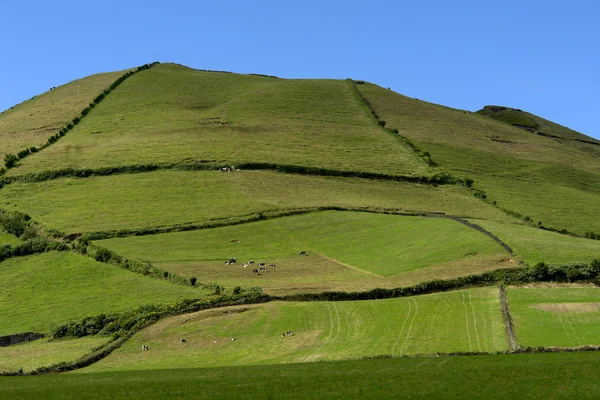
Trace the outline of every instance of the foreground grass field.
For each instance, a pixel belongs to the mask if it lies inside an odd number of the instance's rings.
[[[290,363],[353,358],[382,355],[430,354],[438,352],[506,350],[506,345],[497,288],[484,288],[388,300],[333,302],[276,302],[251,306],[239,306],[205,311],[168,318],[140,332],[108,357],[80,371],[87,372],[110,370],[154,369]],[[140,352],[141,344],[147,344],[151,351]],[[282,332],[294,330],[294,335],[282,337]],[[180,339],[186,339],[187,343],[180,343]]]
[[[513,319],[515,323],[518,341],[521,345],[530,346],[559,346],[570,347],[588,345],[600,345],[600,289],[596,287],[581,288],[577,287],[535,287],[533,288],[511,288],[508,292],[508,298]]]
[[[255,162],[269,162],[406,175],[424,175],[428,167],[398,139],[379,129],[349,83],[342,80],[287,80],[227,73],[203,72],[172,64],[160,64],[132,77],[110,95],[68,135],[39,155],[28,157],[12,174],[69,167],[96,167],[143,163],[171,162],[189,159],[210,160],[226,163]]]
[[[387,120],[387,127],[396,128],[424,151],[428,151],[435,161],[458,176],[473,177],[477,188],[485,190],[488,196],[502,206],[528,216],[549,226],[561,229],[566,229],[582,234],[587,230],[600,231],[600,221],[597,217],[597,206],[600,202],[600,174],[598,168],[598,146],[583,145],[579,142],[553,140],[481,115],[453,109],[406,97],[374,85],[366,84],[357,86],[374,107],[381,119]],[[571,134],[560,131],[566,136]]]
[[[499,223],[494,221],[474,220],[479,225],[492,232],[510,246],[521,259],[531,265],[541,262],[560,264],[577,262],[588,263],[595,259],[600,259],[600,241],[573,237],[522,225]]]
[[[509,255],[492,239],[455,221],[445,219],[401,216],[352,212],[326,211],[219,228],[136,237],[116,238],[95,242],[99,245],[131,258],[149,262],[163,269],[185,276],[195,276],[202,282],[212,282],[227,286],[260,286],[268,292],[275,293],[287,291],[362,290],[366,288],[399,286],[403,281],[422,280],[429,266],[432,270],[431,278],[463,275],[499,266]],[[257,265],[242,268],[242,264],[250,260],[278,266],[259,276],[251,272]],[[240,263],[226,267],[222,262],[236,256]],[[309,257],[299,257],[300,251],[308,251]]]
[[[27,343],[5,347],[0,347],[0,371],[18,371],[21,367],[25,373],[43,366],[47,366],[61,362],[66,362],[75,360],[91,352],[92,349],[103,344],[109,340],[108,338],[98,337],[91,337],[76,339],[53,341],[46,339],[42,339]]]
[[[298,399],[336,399],[439,398],[450,399],[483,398],[513,399],[517,398],[568,399],[597,398],[600,394],[600,387],[596,381],[596,372],[600,367],[600,359],[596,352],[585,353],[529,354],[510,355],[368,360],[241,367],[156,370],[53,375],[26,377],[0,377],[0,398],[13,400],[28,399],[104,399],[112,397],[123,399],[162,399],[167,398],[192,399],[270,399],[283,397]],[[465,376],[473,383],[466,385]]]
[[[68,321],[69,319],[106,312],[123,310],[146,304],[164,302],[181,298],[197,298],[205,295],[202,290],[179,286],[123,270],[113,266],[99,263],[89,258],[70,253],[51,252],[38,255],[10,259],[0,263],[0,275],[2,279],[2,290],[0,296],[0,335],[14,334],[27,331],[48,332],[51,325]]]
[[[11,153],[15,154],[29,147],[44,144],[50,136],[55,134],[68,122],[78,115],[93,99],[127,71],[118,71],[93,75],[85,78],[73,81],[18,105],[0,114],[0,159],[3,159],[5,154]]]
[[[235,216],[276,209],[328,206],[396,208],[409,211],[437,211],[462,216],[511,222],[515,220],[495,208],[476,199],[467,191],[456,186],[434,186],[360,179],[317,177],[258,171],[242,171],[234,173],[222,173],[215,171],[161,171],[149,173],[77,179],[69,178],[37,183],[13,183],[0,189],[0,206],[12,211],[19,210],[27,213],[46,226],[70,232],[80,232],[116,229],[132,229],[150,226],[180,224]]]

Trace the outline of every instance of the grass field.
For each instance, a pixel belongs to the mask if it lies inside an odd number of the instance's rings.
[[[104,312],[124,310],[144,304],[164,302],[181,298],[196,298],[204,296],[204,292],[200,290],[176,285],[122,270],[117,267],[99,263],[89,258],[71,253],[50,252],[38,255],[10,259],[0,263],[0,275],[2,279],[2,290],[0,294],[0,335],[14,334],[27,331],[48,332],[51,325],[71,319]]]
[[[99,94],[117,79],[127,71],[118,71],[93,75],[85,78],[73,81],[18,105],[0,114],[0,160],[8,153],[17,153],[23,149],[44,144],[50,136],[54,134],[75,117]]]
[[[143,163],[190,160],[214,160],[225,163],[256,162],[269,162],[406,175],[424,175],[428,167],[399,140],[378,128],[348,82],[341,80],[286,80],[235,74],[203,72],[172,64],[161,64],[130,78],[105,100],[68,135],[39,155],[30,156],[12,174],[69,167],[96,167]]]
[[[453,109],[409,98],[371,84],[358,86],[390,128],[395,128],[418,145],[422,150],[430,152],[433,159],[456,175],[474,178],[476,188],[485,190],[488,196],[502,206],[542,222],[548,226],[583,233],[587,230],[600,231],[600,221],[597,217],[597,206],[600,202],[600,172],[598,168],[599,152],[592,146],[570,141],[556,141],[484,116]]]
[[[474,220],[475,223],[492,232],[510,246],[519,257],[528,264],[533,265],[541,261],[554,264],[578,262],[589,263],[594,259],[600,259],[600,241],[573,237],[522,225],[499,223],[494,221]]]
[[[42,339],[27,343],[5,347],[0,347],[0,371],[18,371],[21,367],[25,373],[43,366],[47,366],[61,362],[66,362],[75,360],[91,352],[92,349],[105,343],[109,338],[95,336],[86,338],[52,341],[46,339]]]
[[[509,288],[508,299],[515,326],[519,344],[529,346],[563,346],[567,347],[589,345],[600,345],[600,331],[598,327],[600,323],[600,289],[594,286],[585,288],[563,287]]]
[[[277,209],[328,206],[397,208],[410,211],[439,211],[461,216],[512,222],[514,220],[495,208],[476,199],[468,192],[456,186],[434,186],[361,179],[317,177],[258,171],[242,171],[234,173],[222,173],[215,171],[160,171],[149,173],[78,179],[68,178],[38,183],[14,183],[0,189],[0,208],[25,212],[46,226],[70,232],[80,232],[188,223]]]
[[[241,367],[182,369],[71,374],[24,377],[0,377],[0,398],[13,400],[46,399],[104,399],[112,397],[123,399],[162,399],[167,398],[192,399],[270,399],[284,397],[298,399],[340,399],[439,398],[450,399],[483,398],[512,399],[518,398],[569,399],[597,398],[600,394],[600,387],[597,383],[596,372],[600,367],[600,357],[593,353],[522,354],[512,355],[369,360]],[[466,385],[465,376],[471,384]]]
[[[85,372],[112,370],[154,369],[271,364],[321,361],[383,355],[424,354],[458,351],[493,351],[506,349],[506,345],[497,288],[485,288],[387,300],[332,302],[276,302],[251,306],[240,306],[205,311],[168,318],[138,333],[108,357],[80,371]],[[282,333],[293,329],[295,335],[282,337]],[[151,350],[140,352],[141,344],[147,344]],[[180,343],[180,339],[186,339],[187,343]]]
[[[20,241],[18,238],[11,234],[4,232],[0,229],[0,246],[7,245],[15,245],[19,243]]]
[[[185,276],[196,276],[201,282],[213,282],[228,286],[260,286],[268,292],[345,289],[362,290],[366,288],[398,286],[402,283],[423,278],[430,266],[434,272],[431,277],[464,275],[473,272],[473,267],[479,271],[501,264],[499,260],[508,259],[508,254],[492,239],[453,220],[351,212],[328,211],[203,230],[111,239],[95,242],[99,245],[131,258],[150,262],[158,267]],[[242,268],[241,264],[249,260],[274,264],[278,266],[259,276],[251,272],[257,265]],[[236,256],[240,263],[226,267],[222,262]],[[309,257],[299,257],[300,251],[308,251]]]

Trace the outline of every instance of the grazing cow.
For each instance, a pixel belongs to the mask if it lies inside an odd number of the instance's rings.
[[[250,265],[255,263],[255,261],[249,261],[248,264],[250,264]]]
[[[264,267],[265,265],[265,263],[259,263],[260,268],[261,267]]]
[[[234,337],[231,338],[232,341],[236,341],[237,339]]]
[[[183,339],[181,339],[180,342],[181,344],[186,343],[187,343],[187,340]]]
[[[300,254],[300,256],[307,256],[308,255],[306,251],[301,251]]]
[[[217,343],[216,339],[214,342],[213,340],[213,344],[217,344]]]
[[[248,268],[246,267],[250,264],[245,263],[241,266],[244,268]]]
[[[21,366],[18,371],[19,374],[23,374],[23,369]]]
[[[270,264],[269,266],[270,268],[274,268],[277,266],[274,264]]]
[[[253,269],[252,272],[258,275],[259,273],[258,269]]]
[[[230,258],[229,262],[232,263],[236,263],[237,261],[235,257],[231,258]]]
[[[149,347],[146,345],[142,345],[142,350],[149,350]]]

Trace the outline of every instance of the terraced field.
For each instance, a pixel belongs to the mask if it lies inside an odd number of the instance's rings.
[[[572,347],[588,345],[600,345],[600,332],[598,328],[600,321],[600,289],[592,286],[587,288],[577,287],[546,287],[518,288],[510,289],[508,294],[511,310],[517,331],[517,337],[520,344],[527,346],[549,346]]]
[[[295,291],[356,290],[379,287],[396,287],[409,282],[415,283],[436,277],[452,277],[510,265],[503,262],[510,255],[490,238],[457,222],[447,219],[397,216],[367,213],[328,211],[205,230],[109,239],[95,243],[133,259],[150,262],[162,269],[185,276],[195,276],[203,283],[217,283],[227,286],[259,286],[271,293]],[[260,275],[252,272],[261,262],[278,266]],[[240,263],[228,266],[222,263],[232,257],[236,257]],[[241,264],[254,259],[256,264],[243,268]],[[308,251],[309,257],[298,257],[301,251]]]
[[[203,290],[180,286],[136,274],[111,266],[97,262],[89,258],[70,253],[49,252],[37,255],[8,259],[0,264],[0,275],[2,279],[2,290],[0,294],[0,335],[6,335],[29,331],[47,333],[52,325],[73,319],[104,312],[124,310],[145,304],[164,302],[181,298],[197,298],[206,294]]]
[[[589,263],[594,259],[600,259],[600,241],[568,236],[522,225],[499,223],[494,221],[474,220],[474,222],[495,234],[511,247],[522,260],[531,265],[535,265],[539,262],[544,262],[552,264],[575,263],[573,262]]]
[[[93,336],[85,338],[55,341],[50,341],[47,339],[42,339],[27,343],[5,347],[0,347],[0,371],[16,371],[22,368],[24,372],[28,372],[37,368],[63,362],[73,361],[89,353],[94,348],[103,345],[109,338]]]
[[[97,74],[65,84],[18,105],[0,114],[0,158],[4,158],[5,154],[11,153],[15,154],[29,147],[44,144],[49,136],[53,135],[76,116],[100,93],[127,71],[118,71],[107,73]]]
[[[137,334],[121,348],[105,359],[81,372],[113,370],[180,368],[194,364],[201,367],[307,362],[383,355],[428,354],[439,352],[505,350],[506,346],[497,289],[486,288],[398,299],[366,301],[332,302],[276,302],[253,306],[243,306],[198,312],[166,319]],[[151,350],[140,352],[141,344],[147,344]],[[282,332],[294,331],[294,336],[282,336]],[[180,339],[186,339],[188,343],[180,343]]]
[[[242,171],[234,173],[222,173],[215,171],[159,171],[150,173],[84,178],[68,178],[36,183],[11,183],[0,190],[0,207],[25,212],[46,226],[69,232],[80,232],[117,229],[137,229],[149,226],[183,224],[279,209],[330,206],[353,207],[393,208],[409,211],[442,212],[459,216],[506,221],[516,221],[499,210],[476,199],[465,190],[455,186],[437,186],[346,178],[317,177],[258,171]]]
[[[128,79],[127,83],[110,95],[66,137],[39,156],[28,157],[19,168],[12,170],[14,174],[69,167],[75,168],[199,160],[214,160],[222,163],[267,162],[406,175],[425,175],[428,167],[396,138],[379,129],[348,82],[336,80],[285,80],[253,76],[199,71],[172,64],[161,64]]]

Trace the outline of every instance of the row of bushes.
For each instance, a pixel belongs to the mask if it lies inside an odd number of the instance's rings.
[[[55,134],[49,137],[46,144],[39,148],[33,147],[20,151],[18,155],[10,154],[5,155],[4,162],[7,169],[13,168],[16,164],[18,160],[22,159],[31,154],[43,149],[49,145],[54,143],[75,127],[81,120],[84,117],[109,94],[128,78],[136,73],[150,68],[159,62],[154,62],[149,64],[144,64],[133,71],[129,71],[120,77],[99,95],[86,107],[81,111],[79,115],[74,118]]]
[[[406,137],[400,134],[399,130],[396,128],[392,129],[386,128],[386,121],[380,119],[373,106],[360,91],[356,86],[358,84],[364,84],[364,81],[355,81],[349,80],[356,93],[363,103],[368,109],[381,128],[387,131],[396,135],[409,147],[427,164],[432,167],[437,167],[438,165],[431,157],[430,152],[424,152],[420,149]]]
[[[82,337],[99,334],[108,335],[118,338],[127,333],[137,331],[165,317],[214,308],[245,304],[252,304],[268,302],[272,298],[263,294],[261,288],[252,288],[245,290],[240,290],[237,294],[231,293],[218,296],[199,299],[184,299],[172,302],[154,305],[145,305],[129,311],[107,313],[86,317],[55,326],[51,328],[51,338],[56,339],[68,337]]]
[[[403,297],[441,292],[476,286],[489,286],[499,284],[516,285],[540,282],[560,282],[591,281],[600,285],[600,260],[595,260],[590,264],[554,265],[548,265],[542,262],[533,267],[498,269],[479,274],[444,280],[432,280],[408,287],[389,289],[376,289],[365,292],[327,292],[316,294],[311,293],[305,294],[296,294],[277,297],[273,297],[274,300],[297,301],[330,301],[367,300]]]
[[[45,238],[39,237],[25,241],[14,246],[8,245],[0,246],[0,262],[13,257],[18,257],[51,251],[67,251],[71,249],[64,243],[50,241]]]

